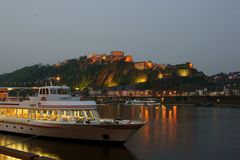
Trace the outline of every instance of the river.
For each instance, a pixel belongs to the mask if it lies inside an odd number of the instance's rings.
[[[98,106],[99,115],[103,118],[110,118],[121,117],[127,119],[133,119],[142,120],[147,123],[132,137],[122,146],[114,146],[98,144],[91,144],[73,140],[69,141],[57,139],[45,138],[26,139],[29,137],[4,133],[0,133],[0,145],[3,146],[10,144],[8,147],[33,153],[62,160],[94,159],[99,160],[108,160],[112,159],[117,160],[158,160],[183,159],[181,160],[192,159],[196,160],[209,159],[223,160],[230,159],[238,159],[240,154],[240,108],[235,107],[201,107],[179,106],[160,106],[156,107],[130,106],[118,105],[112,105]],[[6,160],[15,159],[6,156],[0,155],[0,160]]]

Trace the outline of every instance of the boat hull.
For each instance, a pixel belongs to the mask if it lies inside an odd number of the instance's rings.
[[[123,142],[127,141],[137,130],[143,126],[143,124],[49,124],[37,122],[33,122],[28,124],[12,122],[6,122],[2,121],[1,123],[0,121],[0,131],[1,131],[24,134],[41,136],[48,137],[61,138],[68,139],[89,140],[94,141]]]

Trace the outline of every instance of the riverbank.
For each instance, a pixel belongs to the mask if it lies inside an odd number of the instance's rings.
[[[167,97],[91,97],[87,99],[92,99],[96,101],[99,104],[110,104],[114,103],[123,104],[128,100],[139,99],[141,100],[154,99],[159,102],[160,102],[165,105],[183,105],[202,106],[217,106],[221,107],[225,106],[236,107],[240,107],[240,96],[171,96]]]

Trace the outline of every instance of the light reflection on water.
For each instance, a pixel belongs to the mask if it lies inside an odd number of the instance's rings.
[[[79,159],[105,159],[107,160],[114,159],[121,160],[119,159],[133,160],[135,159],[127,149],[123,146],[113,146],[98,144],[94,144],[78,141],[71,140],[67,141],[68,140],[41,138],[36,138],[38,139],[34,139],[24,142],[18,142],[12,145],[8,146],[10,148],[33,153],[43,156],[44,156],[57,159],[69,160],[74,159],[72,160]],[[26,137],[19,136],[15,135],[9,135],[1,133],[0,135],[1,137],[0,139],[1,145],[5,145],[16,141],[17,140],[25,139]],[[15,158],[13,158],[0,155],[0,159],[3,160],[11,160]]]
[[[240,108],[195,107],[175,106],[154,106],[150,107],[140,106],[106,105],[104,106],[99,106],[98,109],[99,113],[102,118],[112,118],[121,117],[125,119],[138,120],[142,120],[147,123],[123,146],[108,146],[92,144],[88,144],[80,142],[58,140],[42,139],[34,139],[29,141],[16,143],[10,147],[15,149],[32,152],[40,155],[60,159],[83,159],[102,159],[106,160],[110,159],[133,160],[137,159],[141,160],[150,159],[185,159],[216,159],[220,160],[227,159],[238,159],[240,144]],[[0,133],[0,145],[4,145],[26,138],[21,136],[11,135]],[[8,159],[7,157],[3,158],[0,154],[0,159]]]
[[[57,159],[61,159],[56,155],[58,154],[50,153],[49,153],[47,148],[40,147],[36,146],[32,147],[31,142],[32,140],[27,141],[29,142],[22,142],[23,140],[28,139],[28,137],[18,136],[10,134],[10,135],[6,133],[1,133],[0,136],[0,144],[1,146],[5,146],[9,148],[10,148],[27,152],[30,152],[35,154],[52,158]],[[0,158],[1,160],[5,159],[7,160],[14,159],[16,159],[11,157],[0,155],[1,156]]]
[[[130,151],[134,155],[139,159],[188,159],[216,159],[220,160],[229,159],[239,159],[240,139],[240,108],[235,108],[225,107],[221,108],[213,107],[201,107],[167,106],[162,106],[158,109],[154,108],[145,109],[141,107],[141,114],[144,120],[148,122],[136,135],[125,144]]]

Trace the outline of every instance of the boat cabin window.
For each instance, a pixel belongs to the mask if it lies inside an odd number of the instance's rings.
[[[70,89],[68,88],[41,88],[39,92],[40,95],[44,95],[53,94],[65,95],[70,94]]]
[[[51,94],[57,94],[57,90],[55,88],[51,88],[50,91]]]
[[[99,118],[99,116],[96,110],[95,109],[85,110],[68,110],[46,109],[35,109],[17,108],[0,108],[0,117],[10,117],[27,119],[40,120],[50,121],[67,122],[73,122],[80,123],[85,121],[94,120],[98,120]]]
[[[42,88],[44,89],[40,89],[40,93],[38,94],[43,95],[48,95],[49,94],[49,90],[46,88]]]
[[[69,94],[69,89],[60,88],[58,89],[57,90],[58,94]]]

